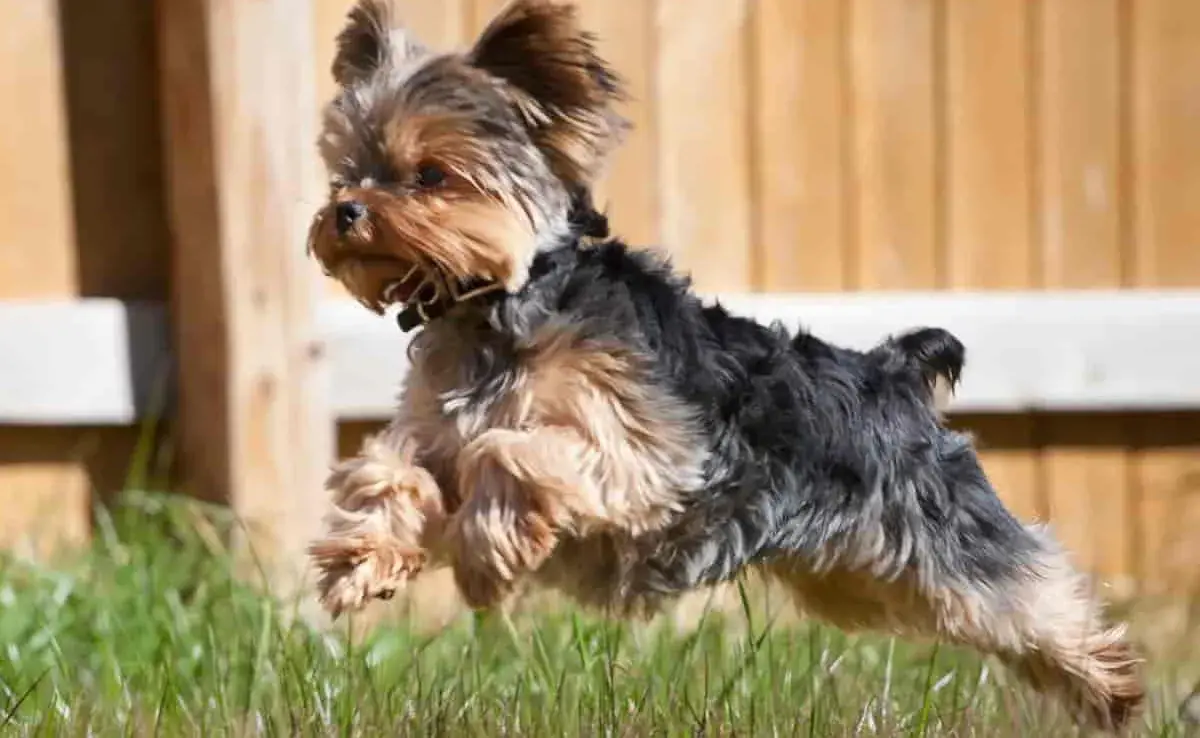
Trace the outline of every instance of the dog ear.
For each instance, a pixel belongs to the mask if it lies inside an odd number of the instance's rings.
[[[513,0],[485,29],[467,56],[469,63],[505,82],[515,106],[524,118],[534,140],[548,158],[557,175],[570,185],[587,186],[592,182],[608,153],[619,143],[629,124],[615,112],[614,104],[625,99],[622,81],[596,51],[594,37],[580,28],[575,7],[546,0]]]
[[[390,0],[358,0],[348,14],[346,25],[336,38],[336,53],[332,68],[333,77],[338,84],[344,87],[349,86],[368,78],[383,67],[397,64],[407,59],[427,53],[426,48],[406,30],[393,26]]]

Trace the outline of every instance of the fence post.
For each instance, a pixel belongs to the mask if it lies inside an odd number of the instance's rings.
[[[173,256],[171,301],[179,395],[179,439],[185,489],[202,498],[228,502],[245,524],[237,548],[264,566],[271,582],[291,592],[304,561],[303,546],[315,530],[325,496],[320,486],[335,448],[335,423],[328,404],[323,349],[317,333],[318,271],[304,254],[307,225],[320,194],[316,173],[312,0],[158,0],[157,17]]]

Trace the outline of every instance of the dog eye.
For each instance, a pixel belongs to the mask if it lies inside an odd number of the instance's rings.
[[[445,179],[445,173],[440,167],[431,164],[427,164],[420,167],[417,172],[417,185],[424,188],[430,188],[441,184]]]

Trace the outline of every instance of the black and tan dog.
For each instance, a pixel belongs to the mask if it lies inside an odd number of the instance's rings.
[[[1108,625],[1085,580],[1047,531],[1018,522],[991,488],[968,437],[944,427],[933,400],[935,379],[956,380],[964,348],[939,328],[914,331],[863,353],[835,347],[808,333],[757,324],[700,301],[663,258],[611,239],[589,191],[624,130],[621,81],[596,52],[571,7],[542,0],[513,1],[463,53],[435,53],[394,25],[383,0],[362,0],[351,12],[332,68],[340,88],[326,109],[320,148],[330,174],[329,201],[314,220],[309,247],[326,270],[372,311],[399,305],[402,328],[419,330],[411,345],[411,366],[393,422],[330,476],[334,503],[324,537],[311,546],[323,603],[334,615],[389,595],[426,566],[451,566],[464,599],[476,608],[495,606],[521,582],[539,582],[621,615],[645,613],[672,596],[730,579],[751,566],[780,579],[806,610],[841,627],[940,637],[997,655],[1038,687],[1058,693],[1082,721],[1112,728],[1126,723],[1144,700],[1137,659],[1120,626]]]

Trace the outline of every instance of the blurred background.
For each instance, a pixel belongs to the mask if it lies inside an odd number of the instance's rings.
[[[323,498],[319,486],[329,457],[348,453],[387,416],[387,403],[341,415],[326,395],[329,355],[319,306],[348,302],[304,257],[304,229],[324,194],[314,146],[319,105],[333,91],[328,64],[350,0],[0,0],[0,77],[7,111],[0,120],[0,490],[0,544],[37,556],[92,535],[93,507],[132,487],[157,487],[228,504],[272,529],[278,541],[301,540]],[[1193,290],[1200,284],[1200,2],[1182,0],[581,0],[583,17],[634,93],[628,111],[636,127],[599,193],[619,235],[672,252],[705,292],[850,294],[866,291]],[[1200,582],[1200,407],[1180,406],[1085,412],[957,412],[954,422],[978,435],[988,470],[1007,501],[1022,518],[1050,518],[1086,566],[1124,593],[1185,593]],[[492,0],[397,0],[400,16],[429,44],[449,49],[467,43],[501,3]],[[1181,332],[1181,348],[1200,339]]]

